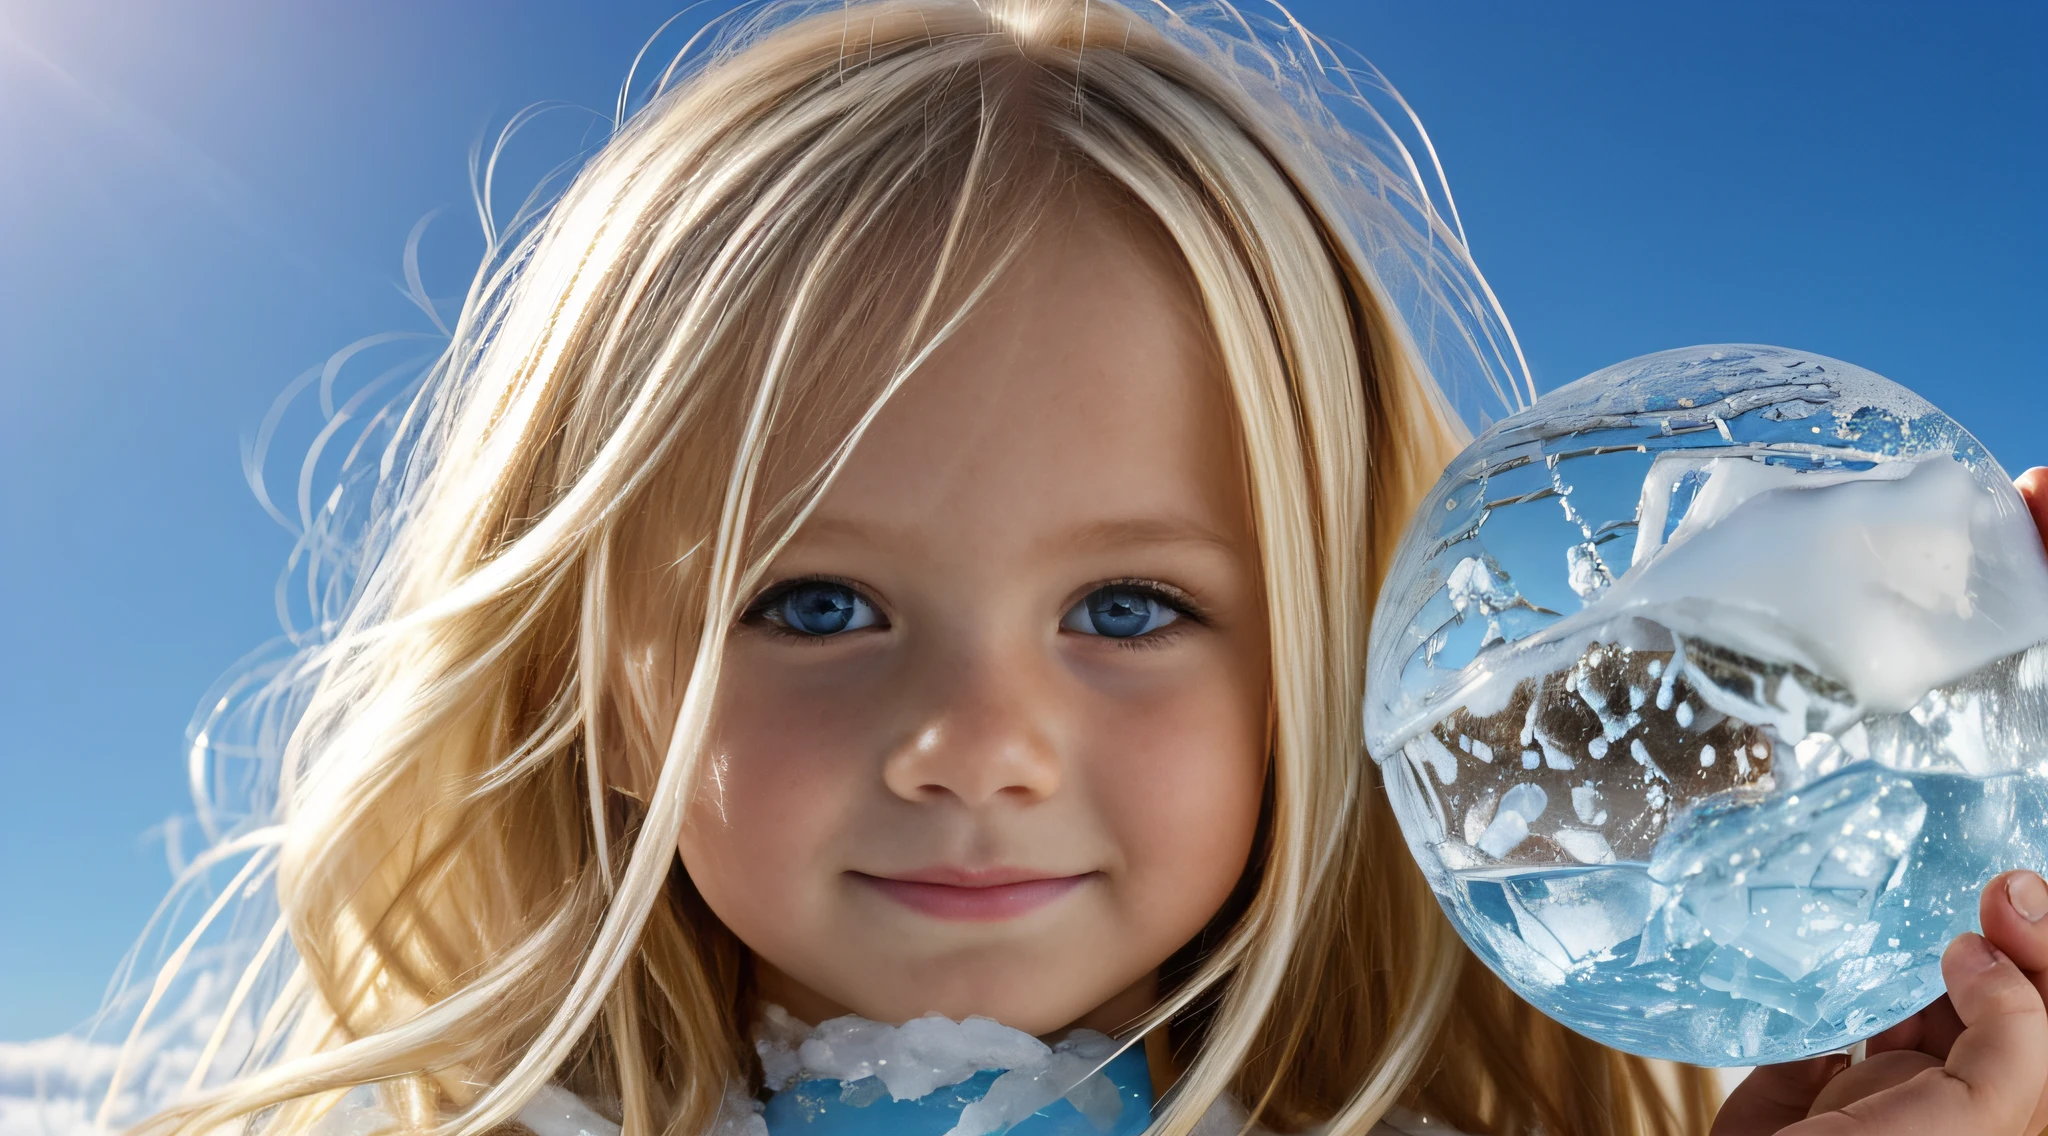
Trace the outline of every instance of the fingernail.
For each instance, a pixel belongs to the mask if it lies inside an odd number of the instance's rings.
[[[1974,970],[1979,971],[1990,970],[2005,960],[2006,956],[1987,939],[1980,936],[1974,936],[1977,949],[1977,961]]]
[[[2015,873],[2008,881],[2007,889],[2009,901],[2017,913],[2030,922],[2038,922],[2048,915],[2048,886],[2038,874],[2030,871]]]

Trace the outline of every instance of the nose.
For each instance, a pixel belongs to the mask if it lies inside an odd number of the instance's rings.
[[[920,717],[915,730],[884,759],[883,780],[891,792],[909,802],[930,803],[953,799],[973,808],[997,803],[1030,804],[1052,796],[1061,785],[1063,760],[1051,726],[1055,718],[1052,694],[1019,673],[1022,668],[970,665],[952,667],[950,676],[926,688],[942,691],[941,699]]]

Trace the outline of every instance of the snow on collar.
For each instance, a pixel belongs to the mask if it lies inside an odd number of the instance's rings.
[[[767,1006],[754,1032],[767,1087],[780,1091],[810,1080],[841,1081],[847,1101],[879,1099],[884,1091],[896,1101],[916,1100],[990,1070],[1002,1071],[980,1099],[966,1105],[948,1136],[976,1136],[1001,1131],[1062,1098],[1104,1131],[1114,1124],[1123,1109],[1122,1093],[1103,1069],[1120,1050],[1115,1040],[1092,1030],[1076,1029],[1051,1047],[1029,1034],[984,1017],[972,1016],[958,1022],[935,1013],[894,1026],[854,1016],[836,1018],[811,1028],[777,1006]]]
[[[600,1114],[581,1098],[557,1085],[549,1084],[542,1087],[517,1114],[516,1121],[536,1136],[621,1136],[621,1127]],[[729,1086],[721,1107],[704,1136],[769,1136],[767,1127],[760,1116],[760,1105],[745,1093],[743,1085]],[[386,1117],[385,1123],[374,1127],[357,1126],[335,1131],[317,1130],[314,1136],[369,1136],[386,1131],[390,1124]]]

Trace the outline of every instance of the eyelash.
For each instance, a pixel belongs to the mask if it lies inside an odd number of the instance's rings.
[[[859,594],[882,617],[882,627],[890,626],[880,607],[861,585],[844,577],[816,575],[794,578],[776,583],[762,592],[744,609],[739,622],[746,626],[761,629],[782,640],[813,645],[828,644],[835,636],[808,635],[790,630],[769,615],[790,593],[801,586],[823,583],[845,587]],[[1093,583],[1072,602],[1078,603],[1097,590],[1116,587],[1138,591],[1175,610],[1185,621],[1204,626],[1209,625],[1209,617],[1203,608],[1185,591],[1160,581],[1140,578],[1114,578]],[[1136,637],[1110,640],[1114,649],[1138,651],[1157,649],[1178,638],[1185,629],[1180,620],[1157,631]]]
[[[1206,612],[1183,590],[1159,581],[1140,578],[1116,578],[1093,583],[1072,602],[1079,603],[1089,595],[1104,588],[1123,588],[1142,593],[1179,613],[1182,619],[1156,631],[1130,638],[1110,639],[1106,636],[1089,637],[1107,639],[1114,650],[1143,651],[1160,649],[1178,638],[1187,630],[1185,623],[1207,626],[1209,622]]]
[[[865,587],[848,578],[826,575],[812,575],[780,581],[759,594],[743,611],[739,621],[744,626],[762,630],[780,640],[814,646],[830,643],[840,636],[811,635],[791,630],[771,614],[791,592],[806,585],[827,584],[846,588],[854,592],[875,611],[883,630],[890,626],[886,616]]]

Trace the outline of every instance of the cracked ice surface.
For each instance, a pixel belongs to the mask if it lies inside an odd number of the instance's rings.
[[[1972,921],[1975,887],[2002,867],[2048,860],[2048,557],[2003,471],[1965,431],[1906,389],[1839,361],[1772,348],[1722,346],[1651,355],[1588,377],[1490,429],[1454,463],[1412,522],[1374,616],[1366,729],[1412,849],[1467,942],[1523,995],[1582,1032],[1637,1053],[1714,1065],[1785,1059],[1843,1046],[1890,1024],[1939,992],[1939,949]]]

